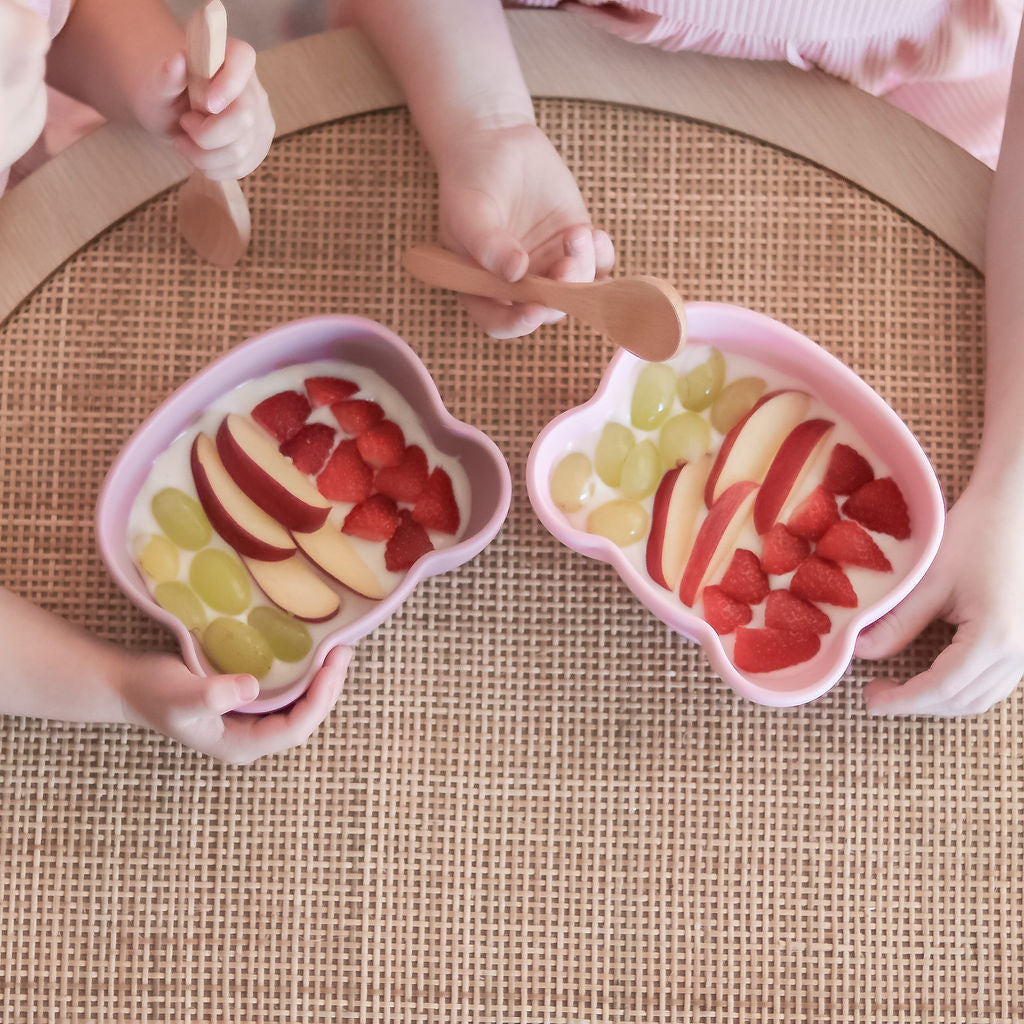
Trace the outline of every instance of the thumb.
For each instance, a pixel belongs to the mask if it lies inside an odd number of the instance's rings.
[[[187,81],[186,62],[184,53],[180,52],[173,55],[161,64],[154,73],[151,81],[153,97],[158,100],[172,101],[180,95],[187,89]]]
[[[929,624],[940,615],[943,602],[926,577],[908,596],[893,609],[862,632],[856,642],[854,652],[855,656],[873,660],[886,658],[902,649],[909,643]]]
[[[204,713],[220,716],[252,702],[259,694],[259,683],[253,676],[243,674],[206,677],[195,677],[196,681],[193,691],[183,694],[181,710],[200,715]]]
[[[527,271],[529,264],[529,254],[519,240],[506,228],[493,208],[487,203],[482,203],[469,210],[464,203],[460,205],[460,216],[453,218],[448,231],[443,233],[451,237],[442,240],[457,251],[463,251],[487,270],[510,282],[518,281]]]

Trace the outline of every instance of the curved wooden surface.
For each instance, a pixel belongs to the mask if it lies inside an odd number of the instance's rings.
[[[664,52],[627,43],[557,11],[517,11],[508,14],[529,87],[534,95],[607,101],[665,111],[745,133],[818,163],[883,199],[929,230],[975,267],[983,269],[984,223],[992,172],[964,150],[897,109],[822,74],[804,72],[788,66]],[[5,318],[43,280],[90,239],[147,200],[185,178],[189,169],[179,157],[132,130],[108,124],[72,146],[0,199],[0,319]],[[330,120],[402,104],[401,90],[358,30],[341,29],[291,42],[260,55],[260,74],[271,98],[280,136]]]

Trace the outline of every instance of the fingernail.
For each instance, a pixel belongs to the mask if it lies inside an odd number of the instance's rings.
[[[511,281],[516,279],[522,275],[522,254],[513,252],[508,254],[503,260],[501,274],[507,280]]]
[[[259,694],[259,683],[254,677],[248,676],[237,676],[238,695],[241,702],[248,703],[256,699]]]
[[[207,107],[210,112],[214,114],[220,113],[226,105],[222,96],[207,96]]]
[[[566,249],[567,255],[574,256],[582,254],[585,249],[588,232],[583,229],[575,230],[567,239],[566,244]]]

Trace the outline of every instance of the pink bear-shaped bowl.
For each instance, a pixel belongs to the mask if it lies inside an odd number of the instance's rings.
[[[807,703],[831,689],[845,673],[852,659],[855,640],[862,629],[898,604],[921,579],[937,552],[944,524],[944,501],[931,465],[911,431],[878,394],[848,367],[805,336],[761,313],[725,304],[695,302],[687,305],[689,344],[709,344],[726,355],[746,356],[802,384],[840,419],[853,425],[869,448],[880,454],[904,493],[912,525],[904,572],[894,574],[890,585],[880,597],[855,609],[850,619],[822,638],[821,650],[812,659],[789,668],[763,673],[743,673],[731,660],[720,636],[706,621],[636,568],[623,551],[609,540],[573,527],[551,499],[550,480],[555,465],[582,438],[594,435],[608,420],[622,420],[622,395],[628,394],[641,360],[622,350],[610,362],[593,397],[585,404],[566,411],[544,427],[532,447],[526,468],[529,498],[541,522],[563,545],[613,566],[634,595],[665,624],[701,645],[716,673],[739,694],[765,706],[786,707]]]
[[[506,461],[493,441],[478,429],[454,418],[445,408],[429,372],[407,343],[380,324],[355,316],[331,315],[301,320],[277,327],[232,349],[176,391],[133,434],[110,469],[99,496],[96,519],[99,548],[110,573],[134,604],[172,631],[179,642],[184,662],[198,675],[212,672],[193,636],[180,621],[155,603],[140,574],[128,545],[128,523],[133,504],[156,458],[216,400],[240,385],[292,365],[332,359],[373,371],[402,395],[438,451],[461,462],[470,483],[469,507],[461,509],[463,522],[457,542],[421,556],[389,595],[371,605],[365,613],[328,634],[317,644],[302,674],[287,686],[277,687],[245,708],[246,712],[263,713],[282,708],[299,698],[334,646],[354,644],[393,614],[423,579],[455,568],[478,554],[496,535],[507,515],[511,499],[511,477]]]

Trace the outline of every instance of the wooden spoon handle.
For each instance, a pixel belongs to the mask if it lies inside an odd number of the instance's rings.
[[[222,0],[209,0],[192,15],[187,24],[185,42],[189,100],[193,109],[207,111],[207,93],[209,82],[224,63],[227,37],[227,15]]]
[[[438,245],[423,243],[408,249],[404,257],[404,268],[414,277],[428,284],[464,293],[503,301],[534,302],[568,312],[574,312],[582,291],[592,290],[593,286],[554,281],[543,277],[527,275],[513,284],[487,270],[468,258],[454,253]]]

